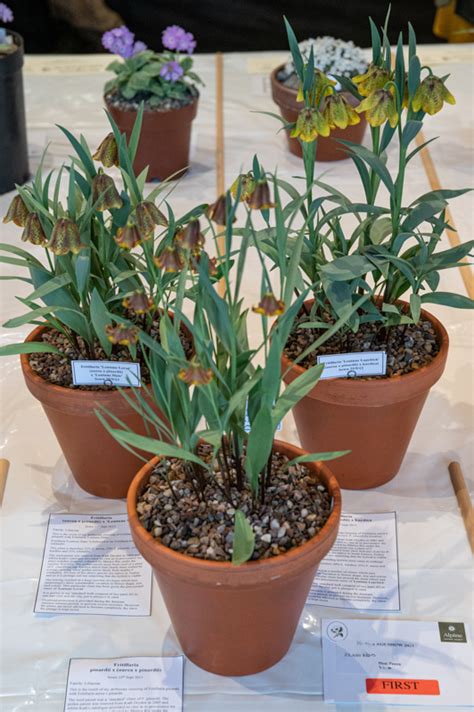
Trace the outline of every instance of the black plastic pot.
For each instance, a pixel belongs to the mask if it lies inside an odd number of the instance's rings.
[[[23,38],[17,33],[9,31],[17,48],[13,53],[0,56],[0,194],[13,190],[16,184],[23,184],[29,176],[25,113],[22,72],[23,60]]]

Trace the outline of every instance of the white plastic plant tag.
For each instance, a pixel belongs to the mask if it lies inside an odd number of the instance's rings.
[[[324,364],[324,369],[320,379],[337,378],[352,378],[368,376],[386,375],[386,367],[387,359],[385,351],[368,351],[364,352],[359,352],[340,354],[330,354],[317,356],[317,364]]]
[[[71,362],[73,385],[87,385],[96,386],[101,385],[127,387],[141,387],[141,379],[140,364],[137,362],[113,361],[73,360]]]
[[[244,429],[246,433],[249,433],[251,429],[250,418],[249,420],[248,409],[248,403],[247,401],[246,408],[245,418],[244,425]],[[277,426],[276,431],[276,432],[280,432],[282,429],[282,421],[280,421]]]

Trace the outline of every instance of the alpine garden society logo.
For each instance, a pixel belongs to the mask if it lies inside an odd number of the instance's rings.
[[[463,643],[467,642],[465,627],[463,623],[438,622],[440,637],[441,642]]]

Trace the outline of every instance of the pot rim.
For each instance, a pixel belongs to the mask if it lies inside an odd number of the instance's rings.
[[[444,326],[439,319],[423,308],[419,314],[431,322],[440,340],[440,350],[431,361],[417,369],[405,374],[399,374],[382,379],[354,379],[337,377],[320,381],[314,386],[320,396],[322,388],[339,388],[343,383],[343,388],[350,394],[354,395],[362,390],[374,392],[396,386],[402,382],[405,386],[424,377],[429,378],[432,373],[434,377],[436,372],[440,371],[439,375],[433,379],[433,384],[439,378],[446,362],[449,344],[449,336]],[[283,372],[282,376],[286,373],[287,375],[294,374],[292,380],[308,370],[304,367],[295,363],[284,354],[282,355]],[[403,300],[397,300],[398,304],[409,305]],[[307,300],[304,305],[311,305],[314,300]]]
[[[237,566],[228,561],[211,561],[190,556],[173,550],[155,539],[150,532],[145,529],[139,520],[136,508],[138,496],[146,485],[145,478],[149,477],[154,466],[162,459],[158,456],[153,458],[142,467],[135,476],[129,488],[127,496],[127,510],[130,526],[134,535],[139,539],[142,546],[146,549],[156,549],[160,554],[170,565],[191,567],[196,573],[229,575],[236,574],[249,578],[257,574],[278,574],[280,569],[311,554],[313,550],[321,546],[337,532],[342,506],[342,499],[340,487],[335,477],[326,465],[321,462],[305,463],[306,467],[319,475],[323,475],[327,487],[333,501],[333,505],[330,515],[320,531],[308,541],[301,545],[293,548],[282,554],[268,559],[249,561]],[[301,455],[305,452],[297,446],[275,439],[272,444],[275,450],[290,448]]]
[[[4,77],[9,76],[22,68],[24,60],[24,40],[22,35],[13,30],[7,30],[7,35],[13,36],[13,40],[16,47],[16,50],[4,56],[0,63],[0,77]]]
[[[295,101],[294,96],[295,98],[297,94],[297,90],[287,86],[282,82],[278,78],[278,73],[284,68],[285,64],[284,62],[276,67],[272,70],[270,75],[271,83],[277,85],[280,91],[290,97],[291,96],[293,101]],[[338,93],[344,95],[350,95],[350,92],[343,90],[337,90]],[[303,101],[296,103],[303,105]]]
[[[157,115],[164,115],[177,114],[186,111],[193,111],[196,107],[200,98],[199,90],[196,96],[194,97],[193,101],[181,107],[169,109],[152,111],[144,107],[144,111],[148,115],[152,116]],[[103,94],[103,100],[106,106],[114,111],[124,114],[136,114],[138,109],[125,109],[114,105],[109,102],[107,97],[110,95]]]

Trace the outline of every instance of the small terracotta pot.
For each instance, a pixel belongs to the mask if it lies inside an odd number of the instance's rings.
[[[37,374],[30,366],[28,354],[21,354],[21,366],[28,389],[41,403],[55,434],[73,476],[82,489],[95,496],[117,499],[126,497],[129,485],[143,461],[124,448],[110,435],[97,418],[94,411],[102,406],[111,412],[135,432],[144,435],[148,434],[143,419],[127,402],[118,390],[100,391],[88,391],[67,388],[50,383]],[[38,327],[27,337],[26,342],[38,341],[45,327]]]
[[[189,158],[192,122],[197,113],[198,97],[194,102],[181,108],[163,111],[144,111],[142,127],[138,148],[134,164],[134,170],[137,176],[147,165],[149,169],[147,180],[163,180],[174,174],[176,178],[185,174],[189,165]],[[107,107],[114,120],[117,124],[121,132],[126,134],[129,140],[138,112],[122,110],[107,102],[107,98],[103,98]]]
[[[346,148],[337,141],[341,139],[360,144],[362,142],[366,128],[366,119],[362,114],[360,123],[343,129],[333,129],[329,137],[318,137],[316,148],[316,161],[334,161],[349,158]],[[297,94],[296,90],[289,88],[278,80],[278,75],[285,65],[282,64],[271,72],[271,86],[272,98],[279,107],[282,116],[288,124],[296,122],[298,115],[305,103],[296,101]],[[302,158],[302,148],[298,139],[290,137],[290,132],[286,131],[289,149],[292,154]],[[357,105],[355,98],[348,92],[341,92],[351,105]]]
[[[198,666],[213,673],[230,676],[247,675],[259,672],[277,663],[286,653],[291,643],[313,579],[320,562],[332,547],[337,535],[341,511],[341,494],[337,481],[328,468],[320,463],[311,463],[306,465],[327,487],[333,499],[333,509],[328,520],[320,532],[308,542],[276,557],[235,566],[228,562],[215,562],[195,558],[176,552],[157,541],[140,523],[136,511],[137,500],[147,484],[151,473],[159,458],[155,458],[138,472],[130,487],[127,499],[128,514],[133,539],[140,553],[152,566],[174,628],[185,655]],[[276,440],[273,449],[292,458],[304,453],[299,448]]]
[[[358,490],[372,488],[387,483],[398,473],[430,388],[438,381],[444,370],[448,353],[449,337],[443,325],[431,314],[422,309],[421,315],[432,323],[440,344],[440,350],[432,362],[411,373],[380,379],[353,379],[335,378],[319,381],[312,391],[292,409],[302,447],[309,452],[318,452],[350,449],[351,453],[331,462],[331,468],[342,488]],[[288,384],[306,370],[283,356],[282,361],[283,380]],[[309,307],[313,304],[311,300],[306,303]]]

